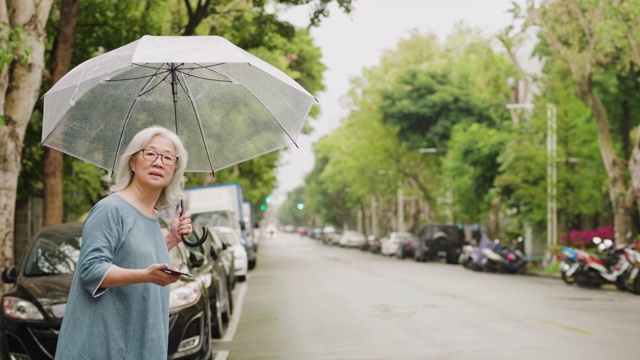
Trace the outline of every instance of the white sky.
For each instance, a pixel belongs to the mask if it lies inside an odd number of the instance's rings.
[[[329,17],[323,20],[319,28],[312,29],[311,33],[316,45],[320,47],[323,55],[322,61],[327,67],[325,74],[325,91],[317,95],[321,108],[321,116],[316,120],[310,120],[315,130],[310,136],[302,135],[297,140],[299,148],[292,147],[282,153],[282,163],[277,173],[279,186],[273,195],[275,202],[283,201],[286,193],[303,184],[305,175],[311,171],[314,165],[313,143],[338,126],[340,121],[348,113],[339,104],[339,99],[349,91],[349,78],[360,75],[363,68],[377,65],[384,50],[393,49],[400,39],[408,37],[410,31],[416,29],[422,33],[433,32],[442,40],[452,32],[455,23],[462,21],[466,24],[479,27],[488,35],[493,34],[510,24],[511,16],[506,11],[511,8],[512,0],[449,0],[445,1],[427,0],[354,0],[355,10],[348,16],[333,8]],[[308,12],[305,8],[282,13],[282,17],[296,25],[305,26],[308,21]],[[522,6],[524,0],[516,0]]]

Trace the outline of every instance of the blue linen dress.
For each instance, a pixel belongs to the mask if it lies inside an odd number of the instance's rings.
[[[169,263],[169,254],[157,219],[147,217],[118,195],[113,194],[98,202],[90,211],[84,224],[79,262],[75,271],[59,336],[55,359],[65,360],[86,359],[106,359],[113,360],[122,359],[151,360],[166,359],[168,351],[169,286],[163,287],[150,283],[143,283],[105,289],[99,287],[107,272],[114,265],[124,268],[141,269],[155,263]]]

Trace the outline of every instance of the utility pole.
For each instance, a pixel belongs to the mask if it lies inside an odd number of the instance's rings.
[[[400,232],[404,232],[405,230],[404,217],[404,198],[402,184],[401,180],[398,180],[397,191],[397,231]]]
[[[556,107],[552,104],[548,104],[547,107],[547,239],[548,251],[557,244],[557,205],[556,201],[557,189],[557,165],[556,160],[557,156],[556,121]]]
[[[378,236],[377,212],[377,201],[375,195],[372,197],[371,204],[371,235],[372,235],[377,238]]]

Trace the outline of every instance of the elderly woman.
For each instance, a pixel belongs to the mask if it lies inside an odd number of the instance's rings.
[[[169,234],[163,238],[156,211],[176,207],[181,189],[180,185],[186,166],[188,156],[183,144],[176,134],[162,127],[149,127],[136,134],[119,160],[116,181],[111,194],[97,203],[91,210],[84,223],[80,258],[74,276],[59,337],[55,358],[64,360],[79,359],[163,359],[167,357],[169,308],[169,284],[176,282],[181,275],[164,272],[169,268],[169,251],[181,241],[181,235],[191,235],[191,222],[188,215],[180,215],[182,210],[178,208]]]

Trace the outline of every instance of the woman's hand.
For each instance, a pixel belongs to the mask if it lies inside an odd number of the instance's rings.
[[[181,275],[177,274],[168,274],[163,270],[170,268],[168,264],[152,264],[145,269],[148,275],[149,282],[156,284],[160,286],[165,286],[174,283],[180,279]]]
[[[181,275],[175,275],[164,272],[165,269],[169,268],[169,264],[163,263],[165,264],[152,264],[143,269],[133,269],[121,268],[114,265],[108,270],[100,286],[102,288],[109,288],[122,286],[141,283],[152,283],[161,286],[166,286],[179,280]]]
[[[179,207],[173,220],[171,226],[170,231],[165,240],[167,245],[168,250],[170,250],[182,241],[182,234],[188,237],[191,236],[192,230],[192,226],[189,212],[182,215],[180,215],[183,208]]]

